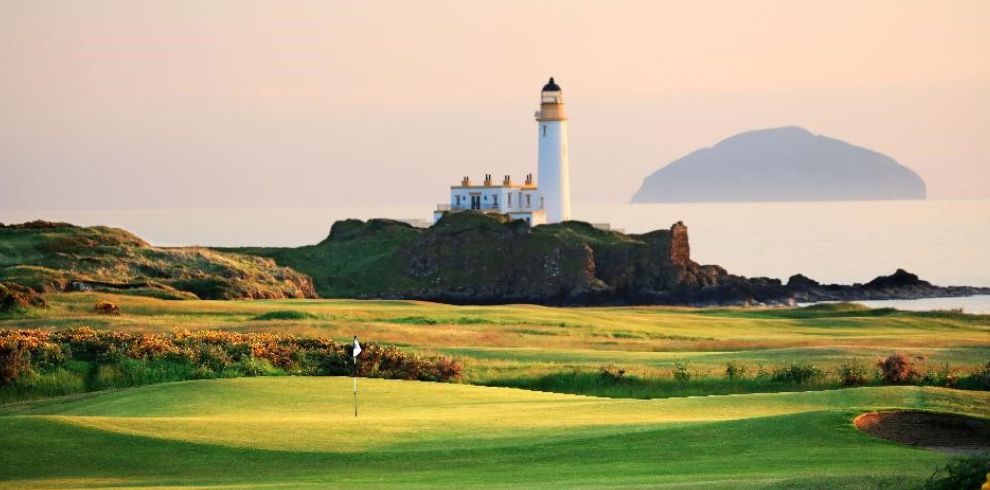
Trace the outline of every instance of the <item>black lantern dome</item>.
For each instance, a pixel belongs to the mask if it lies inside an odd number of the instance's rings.
[[[553,77],[550,77],[548,83],[542,88],[541,95],[541,104],[562,104],[563,102],[561,89],[555,82]]]
[[[550,77],[548,82],[542,89],[543,92],[549,92],[551,91],[560,92],[561,88],[556,84],[554,78]]]

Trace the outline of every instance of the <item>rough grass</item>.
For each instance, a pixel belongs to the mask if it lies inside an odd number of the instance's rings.
[[[399,485],[418,487],[489,487],[499,485],[558,487],[645,486],[707,489],[731,480],[736,488],[763,488],[769,485],[832,488],[868,488],[863,481],[897,479],[903,486],[922,482],[946,457],[874,439],[857,431],[849,421],[861,411],[882,407],[935,409],[988,416],[989,394],[925,388],[868,388],[823,392],[682,398],[663,400],[614,400],[496,388],[361,379],[361,417],[354,418],[349,378],[252,378],[169,383],[73,399],[7,406],[0,422],[5,444],[0,445],[0,482],[18,487],[93,486],[195,486],[381,487]]]
[[[955,369],[973,371],[990,362],[990,316],[932,314],[883,310],[878,315],[863,307],[839,304],[795,309],[707,309],[644,307],[591,308],[553,308],[528,305],[456,306],[414,301],[296,300],[265,301],[168,301],[146,298],[88,293],[48,295],[50,307],[26,317],[0,318],[0,328],[50,328],[87,326],[133,332],[213,329],[279,332],[349,341],[352,336],[405,349],[454,355],[465,360],[465,378],[472,383],[495,384],[523,380],[534,382],[548,375],[575,371],[590,372],[611,363],[641,377],[667,377],[676,360],[685,360],[695,378],[722,377],[730,360],[746,366],[751,377],[763,366],[767,370],[790,363],[812,364],[833,373],[843,363],[856,362],[872,370],[877,359],[898,351],[907,354],[921,370],[940,369],[945,362]],[[93,303],[104,298],[120,305],[122,314],[116,317],[97,316],[92,311]]]
[[[221,252],[201,247],[154,247],[125,230],[106,227],[53,226],[42,228],[0,228],[0,279],[41,290],[87,289],[122,291],[126,294],[158,297],[164,299],[212,298],[216,299],[304,297],[314,295],[309,278],[295,271],[277,265],[272,261],[252,256]]]

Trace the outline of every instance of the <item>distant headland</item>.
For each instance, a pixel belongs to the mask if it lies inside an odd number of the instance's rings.
[[[890,200],[914,200],[926,198],[926,185],[919,175],[884,154],[821,135],[816,135],[800,127],[784,127],[745,132],[725,139],[712,147],[700,149],[672,162],[648,176],[631,200],[635,203],[658,202],[734,202],[801,201]]]
[[[64,223],[34,222],[0,227],[0,241],[4,252],[0,266],[0,282],[47,292],[90,290],[118,292],[171,299],[305,298],[414,299],[460,304],[529,303],[551,305],[783,305],[797,302],[902,299],[990,294],[990,288],[935,286],[903,270],[859,285],[823,285],[798,273],[785,283],[777,279],[735,276],[718,265],[701,265],[691,259],[687,225],[679,222],[668,228],[641,234],[625,234],[574,221],[531,227],[528,222],[503,215],[469,212],[447,213],[430,228],[416,228],[402,222],[383,219],[337,221],[326,239],[315,245],[289,248],[251,248],[155,247],[124,230],[104,227],[79,227]]]

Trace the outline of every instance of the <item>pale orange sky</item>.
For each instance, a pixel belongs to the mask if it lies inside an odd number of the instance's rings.
[[[531,120],[544,79],[553,74],[563,88],[569,111],[573,198],[585,202],[626,202],[647,174],[684,154],[744,130],[793,124],[885,153],[918,172],[927,181],[930,197],[990,197],[990,1],[541,2],[121,1],[2,1],[0,12],[0,210],[102,208],[373,205],[436,203],[461,176],[535,172],[535,123]]]

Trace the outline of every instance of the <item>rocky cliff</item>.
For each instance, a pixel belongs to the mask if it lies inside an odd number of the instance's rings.
[[[311,276],[321,297],[416,299],[465,304],[504,303],[531,303],[557,305],[667,304],[715,305],[740,304],[787,304],[798,301],[845,300],[978,294],[978,288],[939,288],[902,271],[861,285],[822,285],[799,274],[786,284],[776,279],[739,277],[716,265],[702,265],[691,260],[687,226],[679,222],[666,229],[643,234],[628,234],[599,230],[585,223],[575,221],[529,228],[524,222],[502,216],[463,212],[446,214],[433,228],[419,229],[397,221],[376,219],[368,221],[348,220],[335,222],[327,239],[316,245],[296,248],[267,248],[235,249],[242,253],[260,255]]]
[[[720,266],[699,264],[691,260],[687,226],[679,222],[667,229],[638,235],[599,230],[579,221],[529,228],[523,221],[474,213],[449,213],[430,229],[419,229],[391,220],[346,220],[335,223],[327,239],[316,245],[297,248],[265,249],[235,249],[239,252],[261,255],[312,276],[319,294],[326,297],[391,298],[421,299],[455,303],[628,304],[737,303],[775,301],[786,296],[786,288],[774,279],[747,279],[729,274]]]

